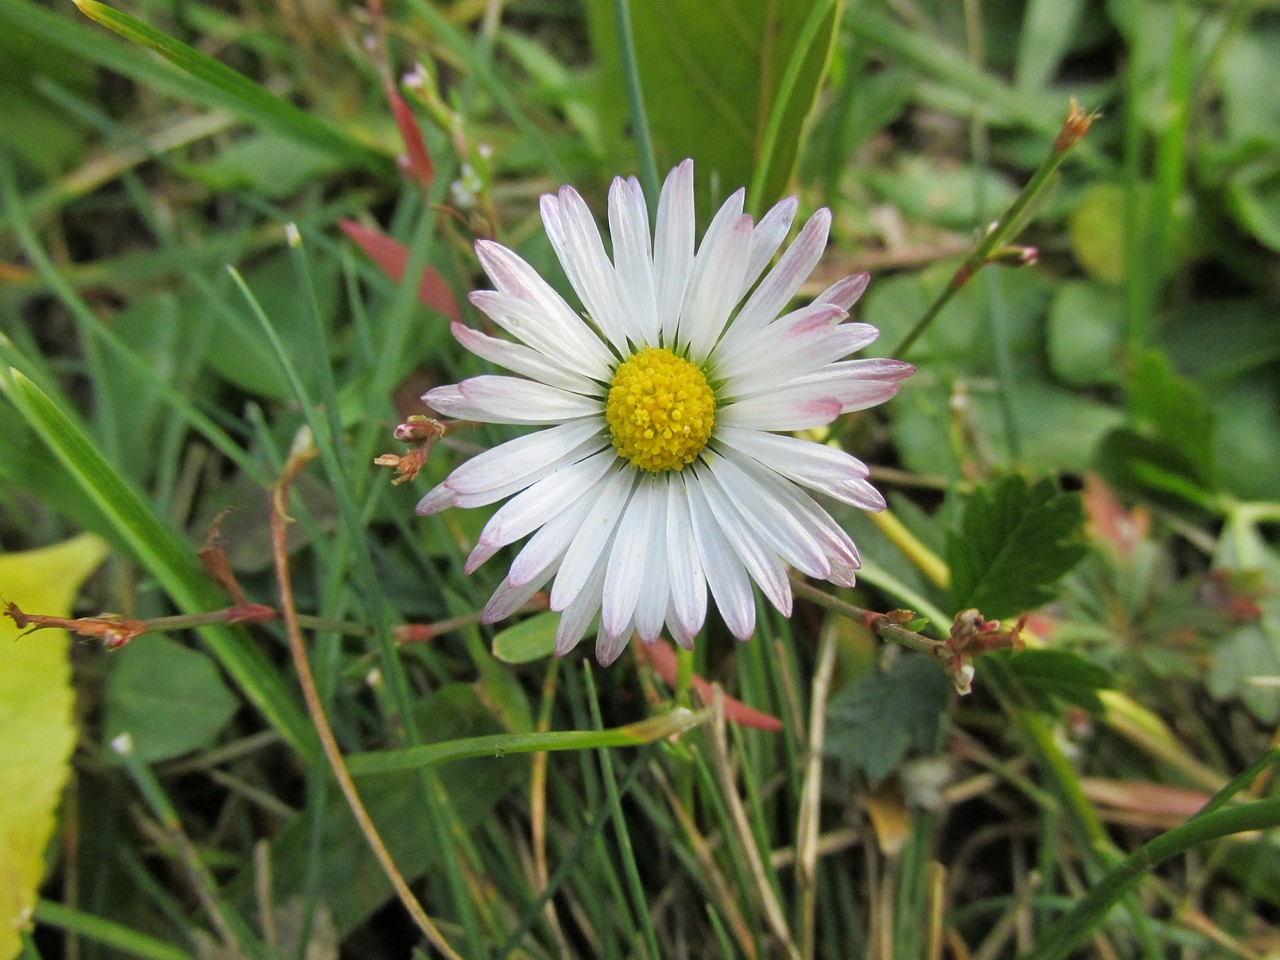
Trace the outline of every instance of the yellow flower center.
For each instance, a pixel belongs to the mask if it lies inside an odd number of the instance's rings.
[[[613,443],[620,456],[627,458],[635,467],[652,472],[679,470],[693,462],[709,441],[715,420],[716,400],[705,376],[699,368],[665,348],[644,348],[619,365],[612,381],[605,412]]]

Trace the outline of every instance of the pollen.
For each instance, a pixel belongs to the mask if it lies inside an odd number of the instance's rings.
[[[698,367],[665,348],[644,348],[618,366],[612,381],[605,412],[614,447],[637,468],[652,472],[680,470],[694,461],[708,443],[715,421],[716,400],[704,374]]]

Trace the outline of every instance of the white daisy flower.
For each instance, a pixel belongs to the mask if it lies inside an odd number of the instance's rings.
[[[470,351],[521,376],[479,376],[428,392],[423,399],[439,413],[460,419],[543,428],[475,456],[420,500],[419,515],[507,500],[487,524],[465,566],[469,574],[501,548],[531,534],[483,612],[487,623],[510,616],[551,580],[550,609],[561,612],[555,651],[571,651],[600,613],[595,656],[605,666],[617,658],[634,631],[650,642],[665,628],[687,648],[706,620],[708,590],[733,635],[746,640],[756,627],[752,580],[779,611],[790,616],[792,597],[784,566],[849,587],[861,562],[853,542],[804,488],[873,512],[885,507],[862,462],[839,450],[788,435],[888,400],[914,367],[891,359],[843,359],[873,342],[879,332],[868,324],[842,322],[868,282],[866,273],[839,280],[809,305],[783,312],[824,251],[831,213],[819,209],[767,275],[764,271],[788,234],[798,201],[784,199],[756,224],[743,212],[744,190],[735,193],[721,206],[696,251],[692,161],[673,169],[661,192],[652,244],[646,202],[637,180],[614,179],[609,199],[612,262],[584,199],[569,186],[541,199],[541,214],[551,243],[586,312],[586,320],[523,260],[498,243],[478,241],[477,254],[497,290],[472,292],[470,300],[516,341],[500,340],[454,322],[453,334]]]

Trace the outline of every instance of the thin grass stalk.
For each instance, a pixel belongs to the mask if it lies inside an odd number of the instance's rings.
[[[287,543],[287,502],[293,478],[306,461],[295,457],[272,490],[270,518],[272,546],[281,611],[291,655],[306,705],[330,768],[365,839],[410,917],[429,942],[449,960],[461,960],[414,895],[400,872],[365,807],[345,762],[322,704],[298,621],[289,567]]]
[[[615,829],[615,837],[622,854],[622,864],[638,925],[643,936],[651,960],[661,960],[657,939],[648,908],[644,888],[641,880],[625,818],[621,806],[621,802],[612,762],[607,750],[601,749],[599,753],[600,766],[608,803]],[[598,699],[590,665],[585,663],[583,673],[593,724],[598,731],[603,729]]]
[[[830,621],[821,630],[817,663],[815,667],[810,697],[809,734],[803,784],[800,796],[800,808],[796,831],[796,874],[800,897],[799,953],[805,960],[813,960],[816,944],[816,923],[818,840],[819,834],[827,702],[834,671],[837,646],[837,631]]]
[[[717,697],[713,707],[713,720],[708,741],[711,747],[711,768],[714,772],[739,845],[745,855],[751,882],[767,923],[789,960],[800,960],[800,956],[770,878],[771,874],[763,860],[745,808],[739,796],[734,778],[726,735],[726,727],[723,715],[723,701],[717,688]]]
[[[570,878],[584,855],[599,839],[604,825],[609,819],[598,805],[587,805],[586,809],[592,811],[585,816],[583,825],[574,833],[573,844],[538,896],[526,909],[520,920],[516,923],[497,953],[498,960],[504,960],[517,950],[522,939],[537,921],[544,908]],[[625,771],[618,784],[619,795],[624,797],[631,791],[641,772],[651,762],[653,747],[645,747]],[[579,755],[590,756],[584,749]]]
[[[131,737],[126,732],[112,742],[112,747],[155,817],[164,840],[173,846],[194,892],[223,946],[238,956],[246,956],[258,960],[267,960],[261,945],[252,936],[247,924],[227,905],[220,902],[217,883],[203,862],[197,849],[185,832],[178,814],[155,775],[133,752]]]

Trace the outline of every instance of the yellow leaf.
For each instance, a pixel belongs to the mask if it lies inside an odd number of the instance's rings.
[[[0,926],[0,960],[13,960],[21,951],[20,931],[29,923],[43,873],[45,848],[53,829],[56,809],[68,774],[75,734],[68,654],[69,636],[64,630],[44,630],[18,640],[21,631],[7,618],[0,620],[0,772]],[[68,616],[78,588],[102,561],[108,551],[104,541],[85,534],[48,548],[0,556],[0,596],[30,614]]]

